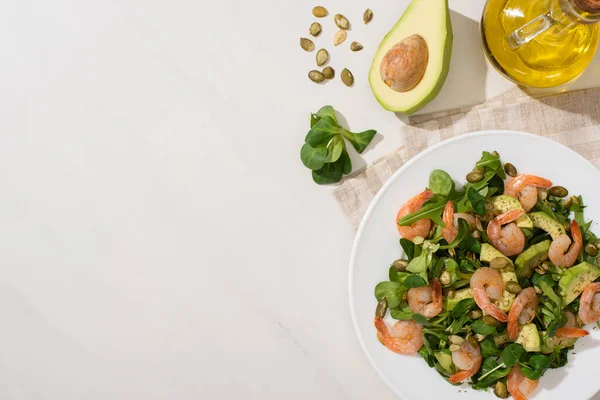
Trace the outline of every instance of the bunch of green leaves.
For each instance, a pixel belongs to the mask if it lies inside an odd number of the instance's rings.
[[[312,171],[313,180],[318,184],[329,184],[339,182],[343,176],[352,172],[352,163],[346,148],[345,139],[349,141],[358,153],[362,153],[367,147],[377,132],[374,129],[358,133],[352,133],[341,126],[338,122],[333,107],[328,105],[323,107],[316,114],[311,114],[310,129],[305,138],[305,143],[302,147],[300,154],[303,164]]]
[[[542,295],[539,301],[539,312],[543,320],[543,324],[546,328],[545,338],[553,337],[558,329],[564,326],[567,322],[567,318],[562,308],[562,301],[554,289],[558,284],[547,274],[542,275],[535,273],[531,278],[532,284],[542,290]]]
[[[582,196],[578,196],[578,202],[574,202],[570,205],[569,210],[574,212],[574,218],[577,222],[579,224],[584,241],[585,244],[592,244],[596,246],[598,245],[598,238],[590,229],[592,222],[591,220],[586,222],[584,216],[584,209],[586,206],[584,205]],[[591,256],[584,252],[581,252],[579,262],[586,261],[594,265],[597,259],[600,255],[595,256]]]

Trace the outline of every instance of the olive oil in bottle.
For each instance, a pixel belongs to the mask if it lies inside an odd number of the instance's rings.
[[[488,0],[483,14],[481,28],[485,53],[494,67],[509,79],[520,85],[543,88],[557,86],[573,80],[583,72],[593,58],[597,48],[599,39],[599,25],[595,23],[600,21],[600,3],[595,0]]]

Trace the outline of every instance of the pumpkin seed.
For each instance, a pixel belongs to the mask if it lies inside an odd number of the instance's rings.
[[[479,345],[478,341],[477,340],[474,336],[469,336],[468,335],[467,340],[473,347],[478,347]]]
[[[326,66],[322,71],[326,79],[333,79],[335,75],[335,72],[333,68],[329,66]]]
[[[540,287],[535,286],[534,287],[536,294],[538,294],[538,295],[543,293],[542,289],[538,288]]]
[[[514,177],[517,175],[517,171],[513,164],[509,163],[506,163],[504,167],[506,174],[507,174],[512,177]]]
[[[547,271],[550,269],[551,265],[552,264],[548,261],[544,261],[541,265],[540,267],[544,270]]]
[[[541,266],[539,267],[537,267],[534,269],[536,273],[540,274],[541,275],[547,274],[545,273],[548,271],[544,270]]]
[[[449,350],[452,352],[458,351],[461,347],[460,345],[452,344],[449,346]]]
[[[383,296],[380,301],[378,303],[376,308],[375,315],[377,317],[384,318],[387,312],[388,306],[387,299]]]
[[[448,271],[444,271],[440,276],[440,283],[444,285],[449,285],[452,283],[452,279],[451,275]]]
[[[478,342],[482,342],[486,337],[486,335],[478,334],[476,332],[475,337],[476,338]]]
[[[482,233],[480,231],[476,230],[472,232],[472,237],[477,240],[481,239],[482,235]]]
[[[324,81],[325,79],[325,77],[323,73],[319,71],[315,70],[311,70],[308,74],[309,79],[314,82],[316,83],[320,83]]]
[[[483,314],[482,313],[480,310],[473,310],[469,313],[469,317],[472,319],[477,319],[481,318]]]
[[[501,270],[508,266],[509,265],[509,261],[505,258],[501,257],[497,257],[493,259],[492,259],[490,263],[490,267],[496,270]]]
[[[308,52],[312,51],[314,48],[314,44],[310,39],[306,38],[301,38],[300,41],[301,48]]]
[[[537,188],[538,195],[538,199],[542,201],[546,200],[548,196],[548,193],[546,189],[542,188]]]
[[[409,263],[409,261],[405,259],[398,259],[393,262],[392,265],[397,271],[404,272],[406,269]]]
[[[448,299],[452,299],[454,298],[456,293],[454,289],[449,289],[446,293],[446,295]]]
[[[516,282],[512,281],[510,281],[505,284],[505,290],[509,292],[510,293],[517,294],[521,292],[522,290],[521,286]]]
[[[359,42],[353,41],[355,42],[352,42],[350,47],[351,51],[356,52],[362,50],[363,48],[362,44],[359,43]]]
[[[482,318],[482,319],[485,324],[491,326],[498,326],[501,324],[500,321],[499,321],[490,315],[487,315]]]
[[[352,74],[348,69],[344,68],[342,71],[341,75],[341,79],[345,85],[349,87],[353,85],[354,81],[353,75]]]
[[[477,231],[483,232],[484,231],[482,221],[480,217],[476,217],[476,227]]]
[[[322,65],[326,64],[329,58],[329,55],[326,49],[321,49],[317,52],[316,57],[316,62],[318,66],[322,66]]]
[[[345,41],[347,37],[347,34],[345,30],[340,30],[334,34],[333,40],[334,46],[337,46]]]
[[[334,21],[337,26],[341,29],[345,30],[349,29],[350,25],[348,19],[342,15],[340,14],[336,14],[334,17]]]
[[[311,24],[309,31],[311,35],[315,37],[319,35],[321,33],[322,29],[321,24],[317,22],[315,22]]]
[[[590,243],[588,243],[585,247],[585,253],[592,257],[596,257],[598,254],[598,249],[594,244]]]
[[[321,6],[317,6],[313,8],[312,12],[314,16],[318,18],[322,18],[328,15],[328,12],[326,8]]]
[[[465,339],[457,335],[450,335],[448,338],[449,342],[452,344],[458,345],[462,345],[463,342],[464,344]]]
[[[508,398],[508,393],[507,386],[501,381],[499,381],[495,384],[494,389],[494,394],[499,398],[504,399]]]
[[[363,20],[365,24],[369,23],[371,20],[373,16],[373,12],[369,9],[368,9],[364,12],[363,16]]]
[[[491,154],[492,156],[499,157],[499,153],[498,152],[494,150]]]
[[[466,175],[466,180],[471,183],[475,183],[480,181],[483,179],[484,175],[479,171],[473,171]]]
[[[555,186],[549,189],[549,191],[550,195],[557,197],[563,198],[567,196],[568,194],[568,190],[565,188],[561,186]]]

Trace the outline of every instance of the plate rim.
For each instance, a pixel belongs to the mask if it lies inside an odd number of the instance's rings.
[[[569,147],[561,143],[546,137],[531,133],[513,130],[499,130],[485,130],[472,132],[444,140],[428,148],[414,156],[404,164],[388,178],[369,204],[360,222],[354,238],[349,263],[348,286],[348,299],[353,327],[361,347],[369,362],[379,377],[398,398],[403,397],[389,381],[376,364],[372,356],[368,350],[358,325],[357,317],[353,299],[354,291],[353,283],[354,279],[355,261],[358,244],[362,236],[366,222],[370,217],[379,200],[401,173],[415,162],[431,152],[439,148],[458,141],[467,140],[474,136],[481,136],[504,135],[520,137],[534,137],[540,140],[558,145],[570,152],[575,156],[597,170],[600,170],[587,159],[580,154]]]

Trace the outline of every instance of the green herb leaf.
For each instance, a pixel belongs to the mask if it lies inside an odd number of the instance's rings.
[[[343,129],[342,132],[343,136],[351,143],[358,153],[362,153],[368,146],[377,132],[374,130],[368,130],[363,132],[357,133],[353,133]]]
[[[427,286],[427,283],[421,276],[417,275],[411,275],[405,279],[404,282],[404,286],[407,288],[414,288],[423,286]]]
[[[308,168],[312,170],[317,170],[323,167],[326,161],[327,157],[327,147],[324,145],[320,145],[314,148],[307,143],[305,143],[301,149],[301,159],[304,165]]]
[[[510,343],[502,352],[501,357],[502,361],[507,368],[509,368],[518,363],[522,355],[526,352],[522,345],[515,343]]]
[[[399,242],[405,253],[408,259],[410,260],[414,257],[415,253],[415,244],[410,240],[404,238],[400,238]]]
[[[327,163],[321,168],[317,170],[312,171],[312,174],[314,182],[321,185],[324,184],[328,184],[337,183],[341,180],[343,172],[343,166],[344,160],[340,158],[339,160],[333,163]]]
[[[375,287],[374,294],[377,300],[378,301],[385,297],[388,303],[388,308],[395,308],[399,306],[402,300],[403,295],[407,290],[403,284],[396,282],[384,281],[381,282]]]
[[[342,164],[342,171],[344,175],[347,175],[351,173],[352,169],[352,162],[350,157],[344,147],[344,150],[341,155],[340,158],[341,161],[337,160]]]
[[[428,319],[420,314],[413,313],[412,318],[414,321],[424,326],[428,326],[431,325]]]
[[[343,130],[331,116],[325,116],[318,121],[309,131],[305,139],[306,142],[313,147],[316,147],[323,144],[327,144],[331,139],[337,135],[341,134]]]
[[[532,380],[536,380],[540,378],[550,366],[550,360],[548,357],[541,354],[533,354],[527,361],[526,363],[520,363],[521,371],[528,379]]]
[[[443,196],[447,196],[453,191],[454,187],[454,182],[450,176],[447,172],[439,169],[436,169],[431,172],[429,179],[429,188],[433,193],[438,194]]]
[[[325,163],[331,163],[337,161],[340,157],[342,153],[345,149],[345,144],[343,140],[340,136],[335,136],[330,142],[327,147],[327,153]]]
[[[479,389],[486,389],[493,384],[499,380],[507,376],[510,372],[510,368],[505,368],[503,364],[499,364],[497,361],[492,358],[486,358],[482,364],[481,370],[481,374],[477,381],[473,386],[474,388]]]
[[[337,125],[337,119],[335,115],[335,112],[332,106],[328,105],[327,105],[323,107],[315,114],[311,114],[311,121],[310,126],[311,128],[321,119],[326,116],[329,116],[333,118]]]
[[[435,203],[427,204],[418,211],[414,213],[406,215],[397,222],[401,226],[409,226],[418,221],[425,218],[430,218],[439,225],[446,227],[441,218],[446,201]]]
[[[458,226],[459,226],[457,235],[453,241],[447,245],[439,247],[441,248],[439,249],[446,249],[453,248],[460,244],[470,233],[470,228],[467,221],[463,218],[459,218],[458,221]]]
[[[557,346],[554,350],[549,357],[550,361],[550,363],[549,367],[555,369],[553,368],[558,368],[563,366],[567,364],[568,360],[568,353],[569,349],[567,348],[561,349]]]
[[[391,309],[390,312],[391,317],[397,320],[412,320],[413,313],[409,310],[408,311],[403,309]]]
[[[452,310],[452,317],[456,319],[456,318],[460,318],[461,316],[466,314],[469,311],[474,308],[476,304],[474,299],[472,298],[465,298],[467,299],[460,300],[455,306]]]
[[[469,200],[472,205],[475,212],[481,215],[486,215],[486,206],[485,197],[483,196],[477,191],[471,187],[467,191],[467,196]]]
[[[475,333],[477,333],[483,335],[489,335],[496,334],[496,328],[493,326],[488,325],[480,319],[473,321],[472,328]]]
[[[492,155],[490,152],[484,151],[482,157],[476,164],[476,168],[487,168],[491,170],[496,171],[502,169],[501,162],[499,156]]]
[[[500,356],[501,352],[501,351],[497,346],[493,336],[489,336],[483,340],[480,344],[481,352],[482,353],[482,357],[486,358],[491,357],[496,357]]]

